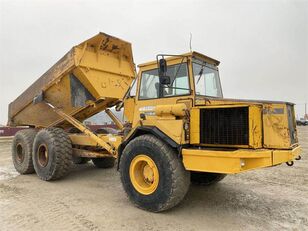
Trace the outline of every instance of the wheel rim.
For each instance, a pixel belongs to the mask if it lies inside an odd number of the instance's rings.
[[[45,144],[41,144],[39,147],[37,152],[38,156],[38,162],[41,167],[46,167],[46,166],[48,163],[48,150]]]
[[[22,163],[24,159],[24,151],[22,145],[23,144],[18,143],[16,146],[16,159],[18,163]]]
[[[155,163],[149,156],[141,154],[135,157],[130,164],[129,173],[131,181],[135,189],[140,193],[144,195],[148,195],[154,193],[158,185],[159,181],[159,174],[158,169]]]

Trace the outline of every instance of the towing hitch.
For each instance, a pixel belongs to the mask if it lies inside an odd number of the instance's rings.
[[[300,154],[297,158],[294,159],[297,160],[302,160],[300,159],[302,158]]]
[[[294,165],[294,161],[290,161],[285,163],[289,166],[293,166]]]

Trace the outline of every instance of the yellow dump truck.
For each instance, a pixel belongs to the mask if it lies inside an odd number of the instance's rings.
[[[188,190],[190,183],[209,185],[222,180],[226,175],[286,163],[292,166],[294,159],[300,158],[301,149],[298,142],[293,104],[286,102],[224,99],[218,71],[219,61],[197,52],[192,52],[180,55],[157,54],[156,60],[139,65],[139,73],[136,72],[130,43],[103,33],[99,34],[74,47],[30,87],[9,105],[8,125],[13,126],[30,126],[15,135],[12,148],[12,157],[16,170],[22,174],[36,173],[42,180],[49,181],[58,179],[67,175],[73,162],[82,164],[91,159],[96,167],[103,168],[113,167],[116,159],[123,187],[131,201],[140,208],[150,211],[157,212],[169,209],[181,202]],[[82,121],[104,110],[118,127],[118,133],[110,133],[104,130],[93,132],[84,125]],[[126,123],[121,122],[112,112],[111,108],[124,111]]]

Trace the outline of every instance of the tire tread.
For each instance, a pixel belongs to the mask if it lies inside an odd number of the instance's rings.
[[[28,159],[27,163],[24,164],[24,166],[16,166],[15,160],[13,159],[13,162],[16,170],[21,174],[30,174],[35,172],[32,159],[32,152],[33,144],[35,137],[37,133],[37,130],[30,128],[28,129],[20,130],[15,134],[12,145],[12,153],[14,149],[15,151],[16,139],[19,135],[23,139],[27,147],[28,151]],[[12,154],[12,158],[15,158],[14,157],[13,152]]]
[[[49,136],[49,141],[46,141],[50,144],[54,145],[55,159],[55,168],[50,170],[53,170],[46,175],[38,174],[41,179],[46,181],[50,181],[59,179],[67,175],[72,165],[72,147],[70,138],[68,136],[63,129],[59,128],[52,127],[50,128],[44,129],[40,131],[37,135],[38,137],[40,134],[40,132],[47,132]]]
[[[164,203],[159,205],[159,208],[155,210],[147,209],[153,212],[159,212],[170,209],[180,203],[184,198],[188,191],[190,184],[190,176],[189,172],[185,170],[181,160],[176,154],[174,150],[164,142],[152,135],[146,134],[148,135],[143,135],[136,138],[129,143],[124,149],[123,154],[126,152],[130,153],[130,150],[136,146],[143,146],[141,145],[147,146],[149,145],[156,148],[159,147],[161,151],[165,156],[171,168],[171,190],[170,194],[168,198]],[[142,209],[145,209],[135,202],[133,202],[136,206]],[[123,165],[122,159],[120,162],[120,166]],[[123,182],[123,178],[121,173],[122,182]]]

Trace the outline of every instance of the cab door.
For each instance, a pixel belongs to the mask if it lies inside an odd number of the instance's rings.
[[[192,104],[192,90],[189,75],[189,70],[187,62],[168,62],[168,67],[166,75],[170,77],[170,85],[163,85],[159,83],[158,69],[156,64],[151,65],[142,67],[141,66],[138,78],[138,82],[136,98],[136,103],[133,123],[133,127],[139,122],[140,118],[140,112],[147,108],[151,109],[157,105],[161,105],[181,103],[187,103],[191,108]]]

